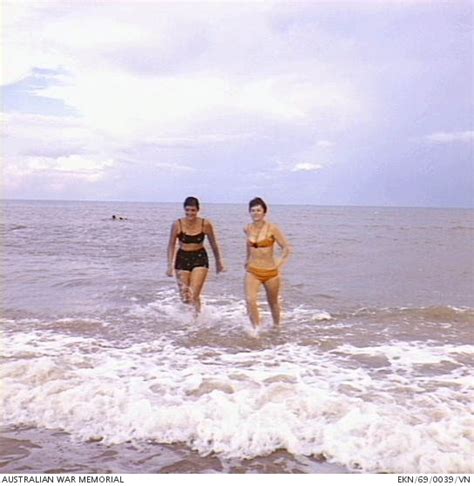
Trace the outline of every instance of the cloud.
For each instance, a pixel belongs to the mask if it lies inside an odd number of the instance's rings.
[[[367,105],[360,91],[335,67],[312,56],[307,49],[307,34],[292,30],[291,35],[274,27],[271,21],[278,7],[271,4],[201,4],[198,10],[170,3],[139,3],[139,9],[135,5],[86,2],[70,10],[61,3],[49,1],[42,4],[27,1],[28,8],[7,1],[5,8],[8,18],[11,12],[15,21],[9,23],[5,37],[11,42],[3,50],[13,53],[5,64],[18,72],[8,79],[19,78],[28,71],[23,67],[16,69],[14,59],[21,59],[22,65],[29,61],[29,72],[36,68],[60,70],[65,73],[49,86],[36,88],[35,95],[55,99],[76,110],[88,127],[134,142],[151,136],[164,137],[190,136],[198,125],[220,124],[222,135],[236,135],[238,125],[247,127],[249,118],[257,125],[276,123],[301,124],[320,122],[342,126],[362,121],[367,110]],[[247,35],[236,38],[234,34],[245,23]],[[28,33],[33,25],[39,31],[33,42]],[[84,35],[83,25],[88,25],[88,34]]]
[[[261,125],[268,125],[276,122],[289,125],[314,123],[339,124],[349,124],[359,111],[358,102],[350,91],[337,83],[317,84],[308,79],[306,74],[280,74],[265,78],[232,78],[223,73],[213,75],[202,73],[173,76],[140,77],[121,72],[96,72],[85,68],[68,82],[36,90],[38,95],[59,100],[79,113],[88,126],[111,136],[124,138],[130,142],[157,137],[186,137],[213,124],[212,133],[201,133],[200,137],[208,137],[212,141],[215,125],[219,125],[221,132],[218,137],[240,137],[248,135],[248,120]],[[239,129],[236,120],[242,120]]]
[[[292,172],[315,172],[320,170],[324,167],[322,166],[324,165],[311,163],[303,162],[302,163],[298,163],[294,165],[291,169]]]
[[[9,86],[9,108],[43,115],[8,113],[3,148],[8,174],[5,185],[19,184],[15,197],[29,196],[37,187],[62,188],[61,197],[81,197],[88,183],[103,197],[111,196],[172,199],[176,190],[206,188],[208,196],[239,199],[249,182],[243,173],[255,174],[280,197],[314,198],[314,191],[300,188],[306,177],[311,186],[314,173],[329,188],[325,194],[349,203],[346,186],[377,174],[375,186],[390,175],[388,168],[376,166],[395,136],[398,141],[420,131],[420,122],[429,127],[443,126],[443,119],[469,128],[470,64],[467,60],[471,45],[466,20],[467,6],[415,6],[425,0],[357,0],[345,2],[199,2],[194,9],[182,2],[118,1],[114,2],[47,0],[5,0],[3,7],[3,79]],[[436,133],[423,137],[423,144],[458,143],[454,149],[465,152],[462,142],[472,141],[472,132]],[[397,146],[391,153],[400,163],[395,170],[412,175],[413,156]],[[286,179],[295,184],[286,193],[279,190]],[[458,87],[444,96],[441,90],[449,83]],[[188,177],[198,167],[206,177]],[[417,29],[421,17],[426,29]],[[235,184],[228,188],[230,174]],[[154,191],[160,185],[159,197]]]
[[[254,134],[245,132],[236,134],[228,133],[215,133],[193,134],[186,136],[170,136],[166,137],[154,136],[150,136],[146,142],[161,147],[193,147],[239,141],[248,140],[254,138]]]
[[[172,174],[183,179],[194,167],[220,163],[220,156],[226,162],[231,151],[266,163],[266,152],[272,151],[274,130],[281,130],[280,145],[284,146],[292,131],[317,125],[332,130],[342,130],[366,119],[370,112],[364,95],[337,66],[319,59],[307,46],[326,34],[293,28],[289,32],[276,27],[275,18],[282,15],[277,4],[221,4],[199,3],[199,9],[190,9],[177,2],[81,2],[72,9],[64,2],[49,0],[45,2],[5,2],[6,23],[4,52],[11,53],[5,59],[5,82],[10,83],[34,75],[42,80],[28,85],[28,96],[57,100],[78,116],[52,116],[12,113],[6,115],[5,153],[9,172],[12,176],[33,180],[39,174],[46,179],[48,170],[58,180],[80,178],[98,182],[108,170],[116,169],[113,175],[128,181],[131,167],[141,167],[141,173]],[[301,158],[297,152],[291,161],[309,162],[315,158]],[[246,35],[234,37],[244,24]],[[319,148],[327,147],[329,142],[321,139]],[[93,168],[103,160],[110,164]],[[212,147],[212,153],[202,155]]]
[[[296,148],[287,155],[286,159],[277,159],[274,163],[274,171],[278,173],[299,172],[304,172],[308,173],[313,172],[317,172],[333,164],[338,159],[335,159],[335,154],[332,154],[331,161],[325,160],[327,156],[327,152],[326,148],[333,145],[332,143],[325,140],[319,140],[307,146],[302,150],[300,146]]]
[[[34,156],[26,157],[21,160],[6,164],[6,174],[13,177],[28,176],[41,173],[48,174],[62,175],[65,179],[70,178],[75,179],[77,178],[93,182],[97,181],[103,177],[106,171],[114,166],[114,161],[110,159],[105,160],[88,158],[81,155],[74,154],[67,156],[61,156],[56,158],[44,156]]]
[[[444,144],[442,143],[454,143],[459,142],[466,143],[474,141],[474,131],[463,131],[459,132],[436,132],[423,138],[430,143]]]
[[[333,146],[334,144],[335,143],[325,140],[319,140],[316,145],[319,147],[328,148]]]
[[[160,170],[170,171],[171,172],[177,173],[188,172],[192,172],[196,170],[192,167],[176,163],[175,163],[158,162],[154,164],[154,167]]]
[[[107,142],[104,137],[91,130],[81,118],[38,115],[17,113],[3,113],[0,120],[3,127],[3,135],[4,149],[7,154],[40,155],[57,154],[57,156],[70,154],[88,150],[95,151],[101,146],[107,146]]]
[[[106,187],[107,179],[106,175],[113,165],[112,161],[104,160],[88,160],[76,155],[69,157],[61,157],[57,159],[46,157],[32,157],[16,160],[9,160],[3,164],[3,189],[6,197],[22,197],[26,194],[31,198],[52,199],[58,198],[65,199],[77,199],[90,198],[95,199],[99,193],[104,197],[111,197],[110,190]]]

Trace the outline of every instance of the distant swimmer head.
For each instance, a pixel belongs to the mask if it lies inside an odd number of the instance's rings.
[[[116,215],[112,215],[112,219],[114,220],[117,219]]]
[[[254,221],[258,221],[262,220],[267,212],[267,206],[263,199],[259,197],[254,197],[249,203],[249,211],[250,215]]]
[[[191,196],[186,198],[183,204],[186,216],[191,217],[196,216],[199,211],[200,207],[199,200],[195,197]]]

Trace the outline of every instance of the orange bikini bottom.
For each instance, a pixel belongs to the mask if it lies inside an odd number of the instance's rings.
[[[278,276],[278,270],[277,268],[269,269],[254,267],[250,265],[247,266],[247,271],[255,276],[260,282],[264,283],[273,278],[277,276]]]

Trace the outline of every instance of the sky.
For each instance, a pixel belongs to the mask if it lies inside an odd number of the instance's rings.
[[[108,0],[2,1],[2,198],[178,202],[191,194],[208,203],[244,203],[258,195],[273,204],[289,204],[448,207],[474,207],[473,127],[473,1],[377,0],[278,2],[177,2]]]

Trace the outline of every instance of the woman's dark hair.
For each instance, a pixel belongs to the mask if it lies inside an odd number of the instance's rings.
[[[183,204],[183,207],[186,208],[187,206],[196,207],[199,212],[199,208],[200,210],[199,200],[195,197],[193,197],[191,196],[186,198]]]
[[[249,203],[249,212],[252,208],[253,207],[261,205],[263,209],[265,214],[267,211],[267,206],[265,202],[259,197],[254,197]]]

